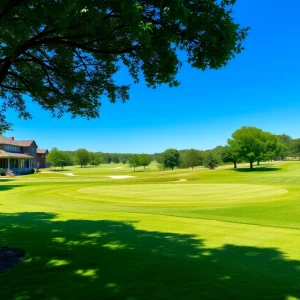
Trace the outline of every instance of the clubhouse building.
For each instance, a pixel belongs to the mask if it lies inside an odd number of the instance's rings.
[[[35,141],[33,140],[17,140],[13,137],[7,138],[0,135],[0,169],[4,169],[6,172],[10,171],[17,175],[30,173],[33,168],[43,168],[47,167],[46,158],[49,150],[43,149],[39,149]]]

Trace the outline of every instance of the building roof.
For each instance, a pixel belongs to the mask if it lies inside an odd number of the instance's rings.
[[[48,150],[46,149],[37,149],[36,152],[38,154],[44,154],[48,153]]]
[[[0,158],[16,158],[29,159],[33,159],[33,157],[25,154],[19,153],[15,153],[7,152],[3,150],[0,150]]]
[[[20,141],[14,140],[14,138],[13,137],[9,138],[7,138],[3,136],[0,135],[0,144],[3,144],[17,146],[26,147],[30,147],[33,142],[36,146],[37,148],[37,145],[34,140],[18,140]]]
[[[6,138],[6,137],[0,135],[0,144],[4,144],[18,146],[18,145],[17,141],[14,140],[10,138]]]
[[[17,141],[18,145],[23,147],[27,147],[31,146],[32,143],[36,143],[35,142],[34,140],[19,140],[21,141]]]

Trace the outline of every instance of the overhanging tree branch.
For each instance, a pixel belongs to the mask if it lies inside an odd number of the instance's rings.
[[[222,67],[237,54],[243,50],[242,43],[246,37],[248,29],[242,27],[233,20],[231,8],[235,1],[201,1],[197,0],[167,1],[169,9],[165,9],[161,1],[146,0],[140,1],[121,1],[111,0],[99,1],[82,0],[78,1],[62,0],[58,1],[10,0],[2,0],[6,3],[0,5],[0,92],[10,93],[16,100],[11,102],[16,111],[24,93],[28,93],[45,109],[51,110],[55,104],[62,111],[67,111],[74,115],[97,117],[101,97],[108,97],[110,102],[115,102],[118,97],[124,102],[129,98],[127,82],[120,86],[115,83],[115,75],[119,69],[125,66],[134,82],[138,82],[142,75],[149,87],[165,84],[177,87],[176,75],[182,63],[177,50],[185,51],[191,66],[203,70],[208,68],[217,69]]]
[[[15,91],[27,92],[27,89],[14,87],[13,86],[9,86],[4,84],[0,84],[0,87],[10,90]]]

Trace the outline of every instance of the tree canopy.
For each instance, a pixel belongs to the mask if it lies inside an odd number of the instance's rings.
[[[233,163],[235,170],[237,167],[237,163],[240,158],[239,155],[239,147],[238,143],[231,143],[231,146],[226,146],[222,147],[221,152],[221,158],[224,163],[231,162]]]
[[[132,154],[134,155],[131,155],[128,161],[130,167],[134,168],[134,172],[135,172],[135,168],[141,166],[141,164],[140,155],[136,154]]]
[[[180,164],[180,154],[178,150],[170,148],[166,150],[161,154],[160,161],[166,169],[167,168],[171,168],[173,171],[174,167],[178,167]]]
[[[264,152],[262,155],[262,159],[260,160],[273,160],[273,159],[278,157],[282,157],[285,152],[285,148],[281,141],[280,140],[276,135],[272,134],[269,132],[264,132],[263,137],[264,148]]]
[[[65,151],[60,150],[54,146],[47,156],[47,162],[49,162],[50,163],[52,167],[60,167],[63,169],[64,167],[69,165],[69,167],[73,163],[71,154]]]
[[[219,163],[219,159],[217,155],[212,151],[208,151],[206,154],[206,156],[204,160],[204,166],[210,169],[211,170],[216,169],[214,168],[218,167]]]
[[[131,82],[116,82],[115,75],[123,66],[128,70],[133,82],[138,83],[142,77],[150,88],[162,84],[167,84],[172,87],[179,85],[176,76],[182,63],[178,53],[183,52],[187,54],[187,61],[192,67],[203,70],[222,68],[237,54],[243,50],[242,44],[247,35],[248,28],[242,27],[234,20],[232,8],[236,0],[167,0],[163,1],[143,0],[60,0],[37,1],[33,0],[3,0],[0,4],[0,83],[1,115],[9,108],[16,110],[24,119],[32,117],[26,109],[26,94],[44,109],[59,117],[67,112],[74,116],[83,116],[89,118],[99,117],[99,109],[103,97],[107,97],[113,103],[119,99],[123,102],[129,100],[129,89]],[[0,124],[4,125],[5,121],[0,119]]]
[[[235,131],[232,135],[232,139],[228,139],[229,148],[232,153],[236,153],[238,157],[250,163],[250,168],[253,168],[253,164],[256,160],[258,162],[265,160],[274,159],[277,155],[277,157],[281,156],[281,152],[283,148],[281,143],[277,136],[252,126],[245,126]]]
[[[144,154],[140,154],[140,165],[144,167],[144,170],[146,166],[150,165],[150,164],[152,160],[150,155],[146,154],[142,153]]]
[[[292,151],[293,156],[299,157],[300,155],[300,138],[296,138],[298,139],[294,139],[292,142],[291,149],[291,153]]]
[[[97,166],[104,162],[104,160],[102,156],[98,153],[90,152],[90,164],[96,166]]]
[[[90,158],[90,154],[86,149],[80,148],[82,149],[79,149],[74,152],[74,156],[75,162],[81,166],[85,166],[90,162],[91,156]]]
[[[202,165],[204,160],[202,152],[198,150],[193,149],[189,149],[189,150],[184,151],[181,157],[182,157],[182,166],[187,168],[191,167],[193,169],[194,167]]]
[[[295,140],[290,136],[286,134],[280,134],[282,135],[277,135],[278,138],[282,144],[282,149],[281,158],[283,159],[289,156],[291,156],[295,155],[294,147],[295,143]]]

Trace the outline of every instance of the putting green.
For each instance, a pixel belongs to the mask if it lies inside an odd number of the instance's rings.
[[[77,190],[75,194],[75,198],[80,199],[99,200],[99,202],[107,202],[127,204],[147,204],[164,205],[168,204],[183,205],[192,204],[190,205],[227,204],[246,201],[266,201],[274,200],[274,196],[287,193],[286,189],[279,187],[263,185],[237,184],[159,184],[149,184],[147,185],[132,185],[110,186],[102,186],[83,188]],[[271,195],[273,199],[268,199]],[[72,194],[74,198],[74,191]]]

